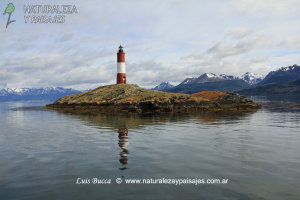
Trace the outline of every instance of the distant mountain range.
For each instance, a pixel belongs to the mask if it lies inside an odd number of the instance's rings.
[[[206,90],[210,90],[226,92],[238,91],[240,94],[263,95],[272,94],[272,90],[277,94],[281,93],[284,94],[290,93],[289,94],[295,95],[294,91],[298,91],[299,86],[295,80],[300,79],[300,66],[296,65],[292,65],[294,66],[282,67],[275,71],[270,72],[265,78],[261,75],[256,74],[248,72],[243,75],[238,77],[231,75],[207,73],[202,74],[198,77],[191,78],[187,78],[176,86],[172,87],[156,87],[152,89],[167,91],[168,92],[185,93],[189,94],[199,92]],[[276,87],[282,88],[282,90],[278,89],[275,91]],[[272,83],[274,85],[267,85]],[[280,84],[285,83],[287,84]]]
[[[246,82],[251,85],[255,85],[261,82],[264,78],[264,76],[263,75],[259,75],[254,73],[248,72],[245,73],[245,74],[240,77],[240,79],[244,80]]]
[[[155,87],[150,90],[156,90],[161,91],[173,88],[175,86],[173,85],[168,82],[163,82],[161,83]]]
[[[249,87],[249,84],[248,84],[244,81],[240,79],[236,79],[238,80],[221,80],[208,82],[198,83],[193,83],[181,84],[170,89],[164,90],[165,91],[169,92],[182,93],[191,94],[207,90],[212,91],[217,91],[226,92]]]
[[[235,91],[238,93],[249,96],[274,96],[278,95],[295,96],[299,96],[300,98],[300,79],[297,79],[297,80],[286,82],[278,82],[266,84],[258,86],[252,88],[244,89],[240,91]]]
[[[294,65],[293,66],[283,67],[282,67],[275,71],[271,71],[262,81],[258,83],[258,85],[262,85],[270,83],[288,82],[289,81],[300,79],[300,66]]]
[[[197,77],[191,78],[187,78],[179,84],[175,86],[167,82],[164,82],[151,89],[156,90],[178,93],[185,93],[190,94],[200,92],[206,90],[226,92],[237,92],[246,95],[281,95],[279,94],[288,95],[299,95],[300,70],[300,66],[296,65],[292,65],[294,66],[282,67],[275,71],[271,71],[264,79],[263,76],[248,72],[240,77],[237,77],[232,75],[205,73]],[[55,100],[67,95],[80,93],[85,91],[80,91],[68,88],[68,89],[60,87],[47,87],[43,88],[24,88],[0,89],[0,101],[21,100],[48,99]]]
[[[209,73],[205,73],[203,74],[197,78],[189,78],[185,79],[182,83],[178,84],[181,85],[194,84],[201,83],[212,82],[216,82],[226,80],[237,80],[238,78],[234,76],[222,74],[216,75],[218,74]]]
[[[247,82],[240,78],[232,75],[219,74],[209,73],[205,73],[197,77],[191,78],[187,78],[182,82],[178,85],[174,87],[165,89],[162,91],[181,93],[185,93],[190,94],[203,91],[206,90],[219,91],[224,92],[231,91],[243,88],[246,88],[250,86]],[[247,77],[250,76],[250,73],[249,73]],[[254,75],[255,74],[251,74],[253,77]]]
[[[15,100],[25,100],[46,99],[54,99],[54,100],[62,97],[66,95],[74,94],[78,94],[82,92],[77,90],[76,90],[68,88],[68,89],[60,87],[47,87],[43,88],[11,88],[1,89],[0,92],[0,101]]]
[[[296,65],[292,65],[294,66],[282,67],[275,71],[271,71],[264,79],[255,86],[251,88],[244,89],[237,91],[238,93],[246,95],[260,96],[265,95],[287,95],[300,96],[300,66]]]

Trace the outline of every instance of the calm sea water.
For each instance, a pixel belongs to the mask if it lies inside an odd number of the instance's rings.
[[[0,199],[73,199],[208,199],[239,199],[243,200],[258,199],[300,199],[300,118],[299,105],[279,102],[266,104],[263,109],[255,113],[233,114],[204,113],[200,114],[140,116],[136,115],[80,115],[44,110],[38,107],[50,102],[42,101],[27,101],[25,102],[0,102]],[[170,178],[229,179],[228,184],[204,184],[196,185],[188,184],[180,185],[159,184],[141,185],[125,184],[124,180],[130,178],[138,179],[143,178]],[[90,179],[95,178],[111,180],[111,184],[76,184],[77,178]],[[116,178],[121,178],[124,182],[119,185],[115,182]]]

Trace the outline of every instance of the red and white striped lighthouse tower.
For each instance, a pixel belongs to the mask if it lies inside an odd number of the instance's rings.
[[[126,84],[126,80],[125,63],[125,54],[123,50],[123,48],[120,44],[119,49],[119,50],[117,54],[117,84]]]

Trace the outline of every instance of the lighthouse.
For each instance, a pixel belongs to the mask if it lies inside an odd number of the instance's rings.
[[[123,50],[123,48],[120,44],[119,49],[119,50],[117,54],[117,84],[126,84],[126,80],[125,63],[125,54]]]

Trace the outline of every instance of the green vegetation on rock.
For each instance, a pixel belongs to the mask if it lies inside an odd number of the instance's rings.
[[[136,85],[124,84],[114,85],[102,86],[88,92],[83,93],[79,94],[66,96],[62,98],[55,102],[55,104],[61,104],[59,103],[68,104],[111,104],[134,103],[138,103],[141,101],[155,101],[164,102],[168,100],[172,97],[175,97],[179,99],[187,99],[190,95],[182,94],[177,94],[161,92],[162,91],[149,90],[141,88]]]
[[[119,84],[121,85],[114,85],[102,86],[88,92],[73,95],[69,95],[61,98],[52,104],[46,106],[47,108],[58,109],[79,110],[82,112],[118,112],[122,111],[129,112],[180,112],[201,111],[212,110],[210,111],[233,110],[248,110],[260,108],[260,105],[256,104],[251,100],[237,94],[229,93],[231,94],[214,91],[204,91],[190,95],[186,94],[164,92],[160,91],[143,89],[136,85],[124,84],[126,85]]]

